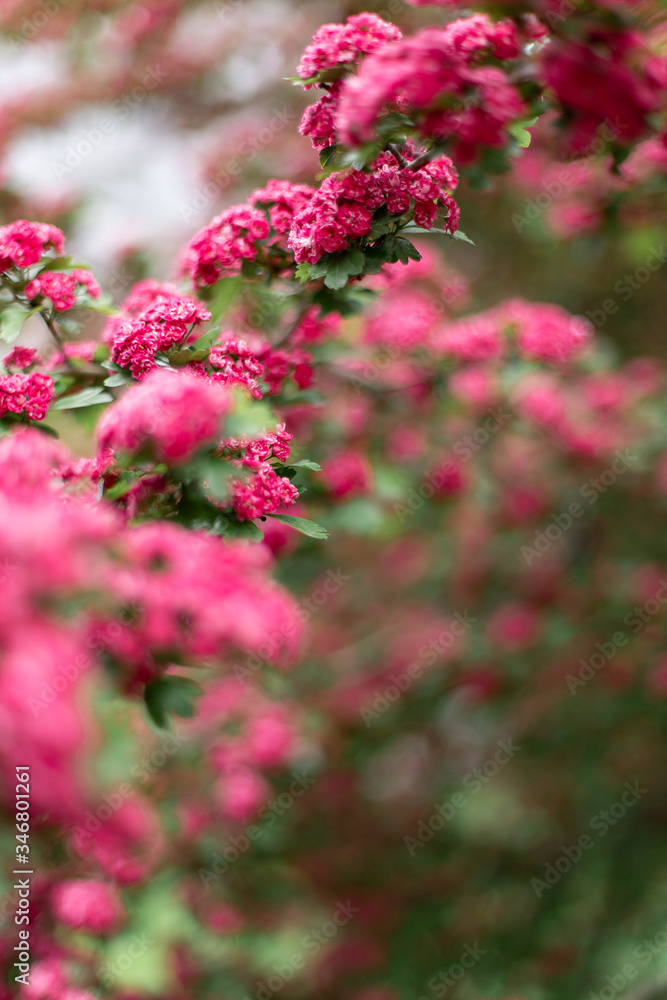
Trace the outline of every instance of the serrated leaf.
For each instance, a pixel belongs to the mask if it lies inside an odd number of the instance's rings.
[[[408,240],[402,237],[397,236],[393,242],[393,246],[398,260],[403,264],[406,265],[410,259],[418,261],[421,260],[421,255],[414,245]]]
[[[102,387],[91,387],[74,394],[57,399],[50,407],[51,410],[65,410],[90,406],[112,401],[113,397],[104,391]]]
[[[332,259],[330,254],[325,255],[318,261],[309,265],[309,276],[314,279],[320,278],[325,276]]]
[[[508,131],[514,138],[521,148],[527,148],[530,146],[531,138],[531,133],[517,125],[508,126]]]
[[[306,262],[298,264],[294,274],[302,284],[310,280],[311,274],[311,265]]]
[[[37,310],[29,310],[17,303],[12,303],[2,310],[0,317],[0,338],[10,345],[19,335],[23,325],[29,316]]]
[[[148,683],[144,691],[144,700],[151,719],[161,729],[168,728],[170,717],[173,713],[183,718],[192,718],[196,713],[195,701],[202,693],[201,686],[188,678],[177,676],[166,676]]]
[[[316,539],[324,539],[328,538],[328,531],[323,527],[315,522],[298,516],[282,514],[271,514],[270,517],[293,528],[306,536]]]
[[[125,370],[115,362],[110,360],[106,360],[101,362],[101,367],[114,372],[124,372]]]

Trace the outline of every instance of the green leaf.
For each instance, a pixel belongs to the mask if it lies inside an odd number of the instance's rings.
[[[40,421],[31,422],[31,426],[39,430],[48,436],[58,439],[60,438],[58,431],[54,428]]]
[[[202,484],[206,483],[205,490],[213,496],[216,500],[224,502],[229,498],[229,485],[234,472],[230,464],[220,459],[208,458],[200,458],[196,464],[197,472],[200,477]]]
[[[514,125],[508,126],[508,131],[515,139],[521,148],[528,148],[532,139],[530,132],[516,124]]]
[[[334,159],[340,147],[337,143],[333,145],[328,146],[321,150],[319,156],[321,168],[326,168]]]
[[[406,265],[410,259],[418,261],[421,260],[421,255],[411,242],[403,237],[397,236],[392,242],[392,246],[397,258],[402,264]]]
[[[295,468],[306,468],[310,469],[314,471],[321,471],[321,466],[315,462],[310,460],[305,459],[295,462],[290,462],[288,467]]]
[[[101,362],[101,367],[113,372],[124,372],[125,370],[115,362],[110,360],[106,360]]]
[[[325,286],[333,290],[340,290],[346,285],[350,276],[357,275],[363,271],[365,262],[364,254],[358,250],[352,250],[337,256],[328,267],[324,281]]]
[[[107,393],[100,387],[91,387],[74,394],[62,397],[54,402],[49,409],[54,410],[66,410],[94,405],[112,401],[114,397]]]
[[[154,723],[161,729],[168,728],[170,717],[173,713],[183,718],[192,718],[196,713],[196,700],[202,693],[201,686],[188,678],[177,676],[166,676],[148,683],[144,691],[144,700],[149,714]]]
[[[453,239],[464,242],[474,246],[474,242],[464,233],[462,231],[457,229],[453,234],[447,234]]]
[[[283,514],[272,514],[267,516],[269,516],[280,522],[289,526],[309,537],[317,539],[324,539],[328,538],[328,531],[317,523],[301,517]]]
[[[242,280],[240,276],[221,278],[214,287],[210,297],[207,301],[207,305],[212,315],[212,324],[218,324],[223,317],[228,311],[233,303],[240,293],[243,285]]]
[[[29,316],[38,310],[29,310],[23,306],[16,303],[12,303],[2,310],[0,317],[0,339],[10,344],[19,336],[23,325]]]
[[[320,278],[325,276],[332,260],[332,255],[326,254],[318,261],[309,265],[309,277],[315,279]]]
[[[240,521],[233,517],[229,517],[229,523],[225,531],[225,538],[255,542],[259,542],[263,541],[264,536],[261,530],[252,520]]]
[[[131,473],[126,473],[120,477],[116,483],[104,493],[105,497],[112,500],[120,499],[130,491],[136,482],[138,477]]]
[[[111,376],[104,381],[104,386],[109,387],[115,387],[127,384],[133,381],[132,376],[126,372],[120,372]]]
[[[307,262],[303,262],[298,264],[295,271],[295,275],[302,284],[309,280],[310,280],[310,266]]]
[[[113,306],[110,300],[106,301],[96,301],[87,297],[80,305],[82,307],[94,312],[109,316],[115,315],[119,314],[119,310]]]

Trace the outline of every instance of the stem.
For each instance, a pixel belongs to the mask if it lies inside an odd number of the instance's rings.
[[[66,367],[73,372],[77,372],[71,361],[67,356],[65,350],[65,346],[63,341],[52,318],[48,317],[45,313],[41,312],[40,313],[55,342],[63,356],[63,360]]]
[[[416,158],[411,163],[407,164],[407,168],[412,171],[416,171],[435,158],[438,154],[434,149],[421,154]]]
[[[402,155],[396,146],[392,143],[387,143],[387,150],[392,153],[401,169],[408,167],[408,163]]]

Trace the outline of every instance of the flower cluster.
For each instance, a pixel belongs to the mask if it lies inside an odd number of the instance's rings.
[[[272,229],[278,238],[274,241],[277,246],[287,250],[287,238],[295,216],[308,205],[315,193],[315,189],[308,185],[302,184],[293,184],[288,181],[271,179],[265,188],[254,191],[249,198],[249,202],[252,206],[261,208],[267,211]]]
[[[244,261],[254,261],[259,254],[258,242],[266,239],[270,231],[269,223],[264,213],[258,209],[243,204],[224,211],[194,237],[186,249],[182,263],[182,273],[189,275],[195,287],[215,284],[222,276],[238,274]]]
[[[527,359],[561,364],[569,361],[579,353],[590,337],[590,324],[581,318],[572,316],[560,307],[551,304],[533,303],[517,299],[511,300],[492,310],[446,324],[433,334],[434,350],[468,361],[479,361],[506,356],[512,337],[519,355]]]
[[[387,42],[399,40],[402,34],[397,27],[370,13],[362,13],[349,17],[345,24],[324,24],[316,33],[311,44],[307,47],[297,68],[298,75],[312,85],[312,78],[325,79],[328,71],[334,70],[338,67],[354,64],[363,56],[376,51]]]
[[[62,312],[71,309],[76,305],[78,294],[82,288],[93,298],[99,298],[101,290],[99,285],[91,273],[84,269],[75,269],[66,273],[51,271],[45,271],[29,282],[25,289],[26,299],[33,300],[40,297],[49,299],[55,312]]]
[[[211,315],[203,304],[187,296],[159,296],[133,317],[112,325],[110,333],[112,339],[111,360],[121,368],[128,370],[134,378],[140,379],[156,367],[155,357],[157,353],[187,343],[195,326],[210,319]]]
[[[569,152],[580,153],[588,148],[603,124],[613,123],[615,144],[627,147],[652,128],[652,118],[664,105],[665,83],[667,79],[667,59],[653,55],[641,34],[616,24],[598,23],[593,24],[578,37],[554,38],[543,51],[541,69],[545,84],[552,88],[564,113]]]
[[[39,372],[34,372],[29,374],[16,374],[0,376],[0,417],[4,417],[9,414],[18,415],[24,415],[31,420],[44,420],[54,393],[54,382],[51,377]]]
[[[229,396],[222,387],[189,371],[175,372],[158,369],[150,374],[138,385],[131,387],[114,406],[108,409],[98,425],[98,439],[101,450],[118,450],[133,455],[148,453],[159,462],[174,464],[185,464],[202,448],[220,440],[222,432],[222,418],[229,411],[231,404]]]
[[[233,485],[233,506],[240,520],[251,520],[275,512],[279,507],[293,505],[299,497],[299,491],[287,478],[279,475],[267,461],[253,463],[254,474],[249,482],[235,481]]]
[[[282,649],[293,654],[301,631],[290,597],[267,578],[268,552],[261,546],[235,545],[167,523],[131,528],[109,504],[64,491],[59,470],[71,467],[72,459],[58,442],[27,428],[0,441],[0,559],[3,593],[0,622],[3,669],[0,676],[0,770],[8,776],[17,764],[31,766],[31,801],[37,814],[48,815],[51,823],[65,818],[83,824],[90,801],[79,777],[81,754],[94,754],[90,680],[101,667],[101,651],[116,662],[120,687],[139,696],[147,682],[163,675],[166,664],[177,662],[219,664],[229,648],[257,650],[271,632],[292,624]],[[111,897],[95,883],[64,882],[53,901],[59,918],[70,925],[101,931],[120,915]],[[118,814],[94,845],[103,864],[106,846],[129,817]],[[115,867],[121,841],[113,851]],[[220,388],[203,386],[222,396]]]
[[[228,339],[218,342],[210,351],[208,360],[215,372],[211,377],[211,381],[230,387],[242,387],[253,397],[259,400],[262,396],[260,383],[264,375],[263,365],[257,360],[257,355],[244,340],[232,336]]]
[[[405,215],[414,205],[414,218],[417,224],[430,229],[435,223],[439,206],[444,207],[446,215],[444,229],[453,233],[458,227],[459,211],[450,193],[457,185],[457,175],[451,162],[447,157],[426,164],[419,170],[401,168],[390,154],[383,154],[376,162],[371,173],[355,170],[333,173],[324,180],[320,189],[308,205],[295,217],[288,241],[297,262],[315,263],[323,254],[344,250],[361,237],[368,236],[373,228],[374,211],[384,206],[390,215]]]
[[[19,220],[0,228],[0,272],[7,271],[12,265],[18,268],[26,268],[39,262],[47,250],[54,249],[59,255],[64,251],[64,233],[53,225]]]
[[[415,119],[419,138],[444,142],[450,139],[461,162],[473,160],[481,147],[505,147],[509,141],[507,127],[525,115],[526,109],[518,90],[498,62],[514,58],[519,53],[516,29],[511,21],[492,22],[483,14],[453,22],[444,28],[427,28],[410,37],[386,46],[364,61],[358,74],[343,81],[338,114],[338,130],[345,144],[355,145],[373,138],[377,121],[385,110],[395,108]],[[484,59],[492,59],[493,65],[482,65]]]

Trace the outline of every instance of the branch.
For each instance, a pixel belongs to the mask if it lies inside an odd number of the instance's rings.
[[[439,155],[439,153],[434,149],[421,153],[417,158],[407,165],[407,168],[412,171],[416,171]]]
[[[408,167],[408,163],[402,155],[396,146],[392,143],[387,143],[387,150],[392,153],[401,169]]]
[[[63,361],[66,367],[73,372],[77,372],[71,361],[66,354],[64,343],[53,320],[44,313],[40,311],[40,315],[41,315],[55,342],[63,356]]]

